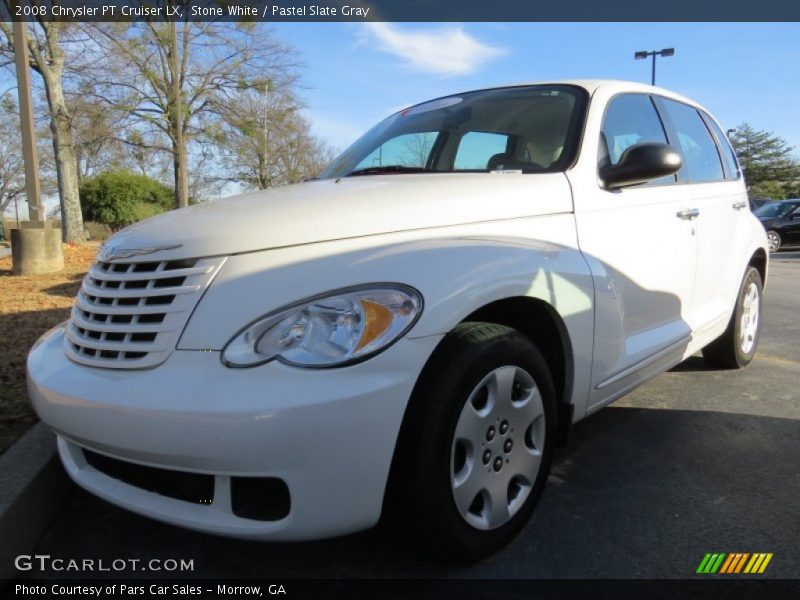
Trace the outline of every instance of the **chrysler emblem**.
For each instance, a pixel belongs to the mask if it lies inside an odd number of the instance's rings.
[[[105,261],[112,261],[116,259],[123,259],[135,256],[151,254],[159,251],[170,250],[182,247],[182,244],[172,244],[152,247],[133,249],[127,249],[121,248],[113,244],[101,244],[98,254],[98,260]]]

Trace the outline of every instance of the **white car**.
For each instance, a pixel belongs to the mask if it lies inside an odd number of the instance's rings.
[[[84,281],[69,321],[42,336],[28,357],[29,390],[36,412],[57,433],[59,452],[68,473],[78,484],[110,502],[155,519],[215,534],[262,540],[306,540],[370,528],[385,514],[399,520],[422,544],[452,558],[473,559],[492,553],[522,530],[543,490],[554,449],[573,424],[700,350],[711,364],[732,368],[747,366],[756,351],[769,253],[764,230],[749,210],[740,167],[721,127],[699,104],[669,91],[625,81],[572,81],[484,89],[433,100],[396,113],[355,142],[316,180],[174,211],[123,229],[104,246]]]

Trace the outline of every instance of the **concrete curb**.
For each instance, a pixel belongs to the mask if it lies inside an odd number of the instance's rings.
[[[42,423],[38,423],[0,456],[0,580],[20,576],[14,565],[15,556],[31,553],[49,524],[56,511],[72,487],[56,453],[55,435]]]

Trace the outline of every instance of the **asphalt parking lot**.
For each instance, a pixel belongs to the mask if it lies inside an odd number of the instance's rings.
[[[767,291],[761,344],[755,362],[742,372],[709,370],[696,356],[576,426],[568,446],[559,450],[541,504],[521,536],[499,554],[472,567],[434,566],[408,548],[394,544],[377,530],[315,543],[270,544],[223,539],[171,527],[126,512],[78,490],[69,497],[35,552],[63,558],[194,558],[194,577],[320,577],[620,578],[690,578],[706,552],[771,552],[775,555],[763,577],[800,578],[800,312],[800,252],[784,252],[773,256]]]

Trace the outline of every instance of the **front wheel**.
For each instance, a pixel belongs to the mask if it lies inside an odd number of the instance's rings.
[[[547,364],[535,345],[524,335],[508,327],[483,323],[465,323],[447,335],[423,372],[412,397],[397,450],[395,503],[405,529],[412,530],[416,543],[451,561],[473,561],[489,555],[513,539],[529,519],[545,484],[555,442],[556,397]]]
[[[757,269],[751,266],[747,270],[739,293],[733,314],[726,330],[723,335],[703,349],[703,356],[708,363],[714,366],[733,369],[742,368],[751,362],[755,355],[761,328],[761,322],[763,287],[761,277]]]
[[[768,248],[771,253],[778,252],[782,244],[782,240],[780,236],[777,232],[773,231],[767,231]]]

